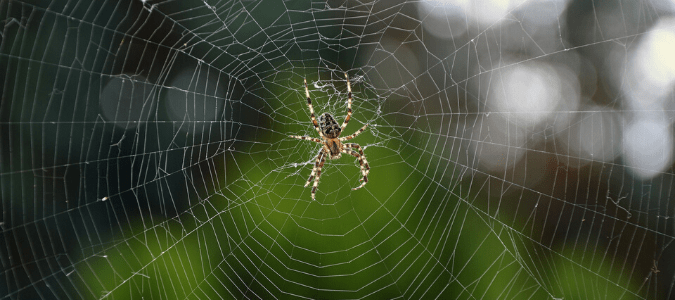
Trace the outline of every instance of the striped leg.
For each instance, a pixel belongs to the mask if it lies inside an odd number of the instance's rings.
[[[315,138],[304,136],[290,135],[289,137],[298,139],[303,140],[307,140],[322,144],[324,143],[320,140],[321,139]]]
[[[359,189],[365,185],[368,181],[367,175],[368,175],[370,168],[364,154],[363,153],[360,148],[361,147],[356,144],[352,144],[357,146],[359,150],[359,153],[355,150],[351,149],[345,149],[341,152],[349,154],[357,158],[358,158],[360,165],[361,172],[363,176],[363,178],[359,180],[362,181],[361,185],[351,190],[355,190]]]
[[[344,137],[340,137],[339,140],[342,141],[346,141],[354,138],[364,131],[368,125],[369,124],[366,124],[356,132],[353,134],[349,136]]]
[[[315,196],[322,170],[322,168],[326,160],[326,158],[325,151],[322,151],[322,157],[320,162],[316,168],[316,176],[313,185],[311,193],[312,200],[315,200]]]
[[[325,152],[323,148],[321,148],[316,158],[315,166],[314,166],[310,175],[304,186],[306,187],[311,183],[315,176],[318,166],[320,163],[320,161],[325,160]]]
[[[322,148],[319,153],[316,159],[315,165],[310,176],[305,184],[306,188],[312,181],[314,178],[314,184],[313,184],[311,196],[314,201],[315,197],[315,194],[318,187],[318,183],[321,172],[321,169],[325,162],[326,158],[326,153]]]
[[[350,82],[347,73],[345,73],[345,77],[347,81],[348,93],[348,104],[347,115],[342,125],[341,124],[341,129],[344,130],[350,120],[352,113],[352,106],[351,108],[352,102],[352,94]]]
[[[359,156],[357,157],[361,160],[362,159],[363,164],[362,162],[363,167],[365,170],[365,175],[369,174],[369,172],[370,168],[364,153],[363,152],[362,148],[359,144],[353,143],[347,143],[343,145],[348,148],[356,149],[356,151],[358,151]]]
[[[320,129],[319,125],[316,119],[314,110],[312,105],[311,100],[308,89],[308,87],[306,79],[304,79],[305,91],[306,92],[307,104],[309,108],[312,122],[316,130],[319,134],[321,138],[324,138],[324,136]]]

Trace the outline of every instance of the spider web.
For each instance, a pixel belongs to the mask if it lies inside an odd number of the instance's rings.
[[[671,299],[675,280],[673,262],[673,87],[675,80],[675,3],[668,1],[394,1],[390,2],[330,1],[7,1],[1,1],[0,86],[0,185],[2,202],[0,295],[4,299],[190,298],[263,299],[289,298],[594,299]],[[361,144],[371,167],[368,185],[353,192],[361,177],[358,160],[350,156],[325,162],[315,202],[305,186],[320,145],[291,138],[287,135],[317,136],[309,118],[302,82],[307,77],[316,113],[330,112],[341,122],[346,115],[347,88],[344,73],[349,74],[354,94],[353,116],[343,135],[369,125],[353,142]]]

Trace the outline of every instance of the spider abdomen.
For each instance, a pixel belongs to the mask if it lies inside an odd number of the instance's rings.
[[[340,134],[342,129],[338,123],[330,113],[324,113],[319,116],[319,126],[322,132],[326,137],[330,139],[337,138]]]

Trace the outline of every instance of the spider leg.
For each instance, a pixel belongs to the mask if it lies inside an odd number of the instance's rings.
[[[346,153],[358,158],[360,165],[361,172],[363,176],[363,178],[359,180],[362,181],[361,185],[351,190],[355,190],[359,189],[365,185],[368,181],[367,174],[368,176],[370,168],[364,154],[363,153],[360,146],[358,144],[345,144],[346,147],[355,148],[359,149],[358,151],[351,149],[343,149],[342,153]],[[348,145],[353,145],[349,147]]]
[[[354,138],[364,131],[368,125],[369,124],[365,124],[365,125],[353,134],[349,136],[341,137],[338,139],[341,141],[346,141]]]
[[[315,195],[318,185],[319,178],[321,173],[321,169],[323,166],[326,160],[326,153],[323,148],[322,148],[316,158],[315,166],[314,167],[309,178],[308,179],[305,184],[306,188],[312,181],[314,178],[314,182],[311,195],[313,200],[315,199]]]
[[[362,157],[363,164],[365,171],[366,176],[369,172],[370,168],[362,149],[362,148],[359,144],[353,143],[345,143],[344,146],[348,148],[356,149],[357,150],[359,155],[357,158],[361,159]]]
[[[312,122],[316,130],[319,134],[321,138],[325,138],[322,132],[316,119],[314,110],[312,105],[311,100],[308,89],[308,87],[306,79],[304,79],[305,91],[306,92],[307,104],[309,108]]]
[[[307,140],[322,144],[324,143],[320,140],[321,139],[315,138],[304,136],[290,135],[289,137],[298,139],[303,140]]]
[[[344,130],[350,120],[352,113],[352,106],[351,108],[352,102],[352,96],[351,85],[347,73],[345,73],[345,77],[347,81],[348,93],[348,100],[347,115],[342,125],[341,124],[341,129]]]
[[[312,200],[316,200],[315,199],[316,190],[318,189],[318,185],[322,170],[322,168],[326,160],[326,158],[325,151],[322,151],[322,155],[320,163],[316,166],[316,176],[313,185],[311,193]]]
[[[305,184],[304,187],[306,187],[311,183],[314,178],[319,165],[321,160],[325,160],[325,152],[323,148],[321,148],[315,159],[315,165],[313,168],[309,178],[308,179]]]

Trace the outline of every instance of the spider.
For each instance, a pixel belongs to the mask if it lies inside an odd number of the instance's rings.
[[[339,137],[343,129],[344,130],[351,118],[352,112],[352,93],[348,75],[345,72],[345,77],[347,81],[348,95],[347,116],[340,127],[333,116],[327,112],[320,115],[317,122],[309,93],[306,78],[304,81],[306,96],[312,122],[321,139],[304,136],[289,135],[290,137],[302,140],[309,140],[323,145],[316,157],[315,164],[309,177],[305,184],[305,188],[314,180],[311,196],[314,201],[322,168],[327,158],[332,159],[336,159],[340,158],[342,153],[348,154],[358,158],[362,175],[361,184],[351,190],[357,190],[364,186],[368,181],[367,175],[370,169],[362,148],[359,144],[353,143],[341,143],[354,138],[365,130],[368,125],[367,123],[355,133],[345,137]]]

